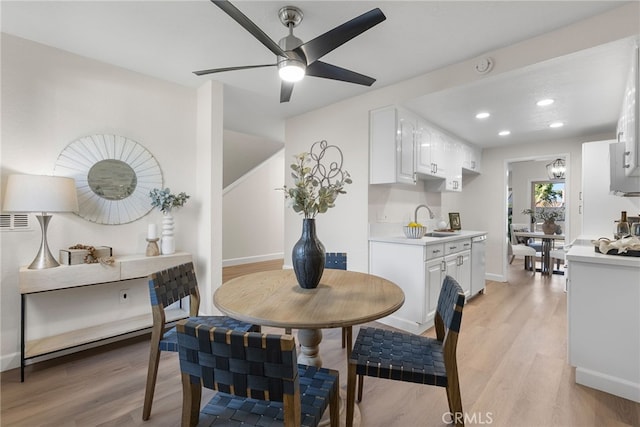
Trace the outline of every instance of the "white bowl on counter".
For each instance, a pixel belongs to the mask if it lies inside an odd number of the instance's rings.
[[[414,239],[418,239],[423,237],[427,231],[427,227],[423,226],[412,227],[410,226],[403,226],[403,230],[406,237],[409,238]]]

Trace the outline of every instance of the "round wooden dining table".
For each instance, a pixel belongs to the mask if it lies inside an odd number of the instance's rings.
[[[401,307],[404,301],[404,293],[396,284],[380,277],[363,273],[343,270],[325,269],[319,285],[314,289],[304,289],[299,286],[293,270],[285,269],[248,274],[229,280],[216,290],[214,297],[214,305],[222,312],[230,317],[250,323],[266,326],[297,329],[301,352],[298,357],[299,363],[316,366],[323,366],[319,351],[323,328],[349,327],[378,319],[393,313]]]

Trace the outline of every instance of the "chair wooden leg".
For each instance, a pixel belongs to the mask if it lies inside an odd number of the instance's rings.
[[[509,261],[509,264],[511,264],[515,258],[515,255],[512,255]]]
[[[362,399],[363,383],[364,377],[363,375],[359,375],[358,378],[358,395],[357,399],[359,403],[360,401],[361,403]]]
[[[194,427],[198,424],[199,418],[202,387],[200,383],[193,384],[190,379],[190,375],[186,373],[182,373],[183,402],[182,409],[182,421],[181,423],[182,427]]]
[[[335,382],[330,404],[330,423],[331,427],[340,427],[340,418],[339,420],[340,412],[340,398],[339,391],[340,393],[339,379]]]
[[[451,415],[456,426],[464,426],[464,414],[462,408],[458,377],[457,373],[457,369],[453,369],[450,376],[448,374],[448,384],[446,388],[448,402]]]
[[[149,419],[152,406],[159,363],[161,352],[158,345],[153,345],[153,340],[151,340],[149,361],[143,408],[143,420],[145,421]]]
[[[345,329],[347,328],[342,328],[341,341],[342,348],[345,348],[346,346],[346,338]]]
[[[346,427],[352,427],[353,425],[354,410],[355,398],[356,368],[355,364],[349,363],[348,364],[347,382],[346,423]]]

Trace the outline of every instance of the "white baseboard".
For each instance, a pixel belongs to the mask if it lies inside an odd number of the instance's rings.
[[[640,403],[640,384],[629,381],[621,378],[615,377],[598,372],[590,370],[584,368],[576,367],[575,379],[576,383],[609,393],[614,395]]]
[[[496,274],[487,273],[486,275],[485,273],[485,279],[499,282],[507,282],[506,278],[502,275]]]
[[[16,352],[0,356],[0,371],[2,372],[20,367],[20,352]]]
[[[222,261],[222,266],[225,267],[260,262],[269,261],[278,259],[282,259],[285,255],[282,253],[274,253],[272,254],[268,254],[256,256],[228,259]]]
[[[420,324],[403,319],[397,317],[393,315],[390,315],[383,318],[377,320],[377,322],[400,329],[407,332],[418,335],[422,334],[424,332],[433,326],[434,324],[433,320],[424,324]]]

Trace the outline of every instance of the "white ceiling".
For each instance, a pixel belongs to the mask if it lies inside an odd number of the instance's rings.
[[[276,17],[280,7],[293,3],[304,11],[304,21],[293,31],[296,36],[307,41],[350,19],[376,7],[382,8],[387,20],[352,40],[324,57],[324,61],[377,78],[372,88],[310,77],[295,86],[291,102],[279,104],[279,82],[275,67],[230,72],[201,77],[192,74],[192,70],[276,62],[273,54],[218,8],[206,0],[190,1],[3,1],[1,5],[1,31],[162,79],[193,87],[200,86],[208,77],[226,83],[225,98],[226,115],[240,115],[244,107],[261,108],[265,121],[277,121],[416,76],[553,30],[620,6],[626,2],[602,1],[377,1],[234,1],[236,6],[276,41],[288,33]],[[604,48],[520,70],[506,78],[486,79],[481,83],[420,98],[407,105],[442,127],[470,141],[487,146],[538,140],[551,116],[530,110],[536,94],[556,97],[557,116],[568,124],[556,135],[569,136],[612,130],[621,104],[623,86],[630,56],[626,46],[612,45],[610,49]],[[492,119],[480,125],[469,119],[479,108],[494,112]],[[494,130],[504,126],[513,130],[510,138],[496,139]]]

